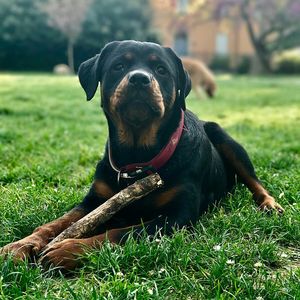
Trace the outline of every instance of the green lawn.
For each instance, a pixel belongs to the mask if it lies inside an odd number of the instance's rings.
[[[256,299],[300,299],[300,149],[300,77],[241,77],[219,76],[218,96],[212,101],[200,101],[190,96],[187,102],[189,107],[203,119],[217,121],[245,146],[253,160],[259,176],[270,191],[287,210],[283,216],[265,214],[257,211],[250,194],[243,186],[239,186],[233,195],[228,196],[223,202],[201,218],[192,234],[183,230],[169,238],[159,236],[152,242],[146,238],[139,243],[130,240],[122,247],[105,244],[101,250],[87,255],[85,266],[68,279],[26,264],[14,266],[11,261],[0,260],[0,299]],[[2,74],[0,81],[0,246],[29,234],[35,227],[60,216],[81,200],[91,184],[95,165],[102,155],[107,132],[105,118],[99,107],[99,99],[87,102],[76,77],[57,77],[45,74]]]

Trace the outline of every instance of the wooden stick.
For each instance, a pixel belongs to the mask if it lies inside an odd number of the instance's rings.
[[[47,251],[52,245],[65,239],[70,238],[80,238],[84,237],[86,233],[94,231],[98,225],[102,224],[108,220],[121,209],[126,206],[132,202],[141,198],[163,185],[163,182],[160,177],[159,174],[155,173],[137,181],[133,184],[122,190],[109,199],[101,205],[66,229],[55,238],[51,242],[47,244],[43,250],[43,252]]]

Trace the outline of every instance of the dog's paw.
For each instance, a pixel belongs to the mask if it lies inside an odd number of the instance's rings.
[[[16,262],[25,260],[34,257],[47,243],[48,242],[38,235],[33,234],[20,240],[9,244],[0,249],[0,255],[5,257],[10,256],[12,256],[13,260]]]
[[[43,252],[41,257],[39,261],[45,268],[52,267],[57,267],[61,269],[68,270],[73,270],[80,265],[80,255],[84,253],[85,250],[91,246],[89,239],[66,239],[51,246],[50,248]]]
[[[266,196],[265,196],[263,200],[259,206],[259,210],[260,209],[264,211],[276,211],[281,214],[285,211],[284,210],[280,204],[276,202],[274,198],[268,195]]]

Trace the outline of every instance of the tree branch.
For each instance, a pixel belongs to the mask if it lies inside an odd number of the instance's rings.
[[[99,225],[104,223],[120,210],[132,202],[141,198],[145,196],[163,185],[163,183],[159,175],[155,173],[137,181],[133,184],[122,190],[118,193],[109,199],[97,208],[81,219],[69,227],[65,230],[49,243],[47,245],[43,250],[43,252],[47,251],[52,245],[65,239],[70,238],[80,238],[84,237],[89,233],[93,232]]]

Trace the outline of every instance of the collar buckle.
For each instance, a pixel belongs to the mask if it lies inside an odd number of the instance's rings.
[[[118,171],[117,180],[119,185],[120,181],[121,180],[127,180],[136,179],[137,177],[140,178],[144,177],[144,175],[149,175],[155,173],[156,171],[154,167],[150,165],[151,166],[139,167],[141,166],[136,166],[134,170],[130,170],[130,171],[122,169]]]

